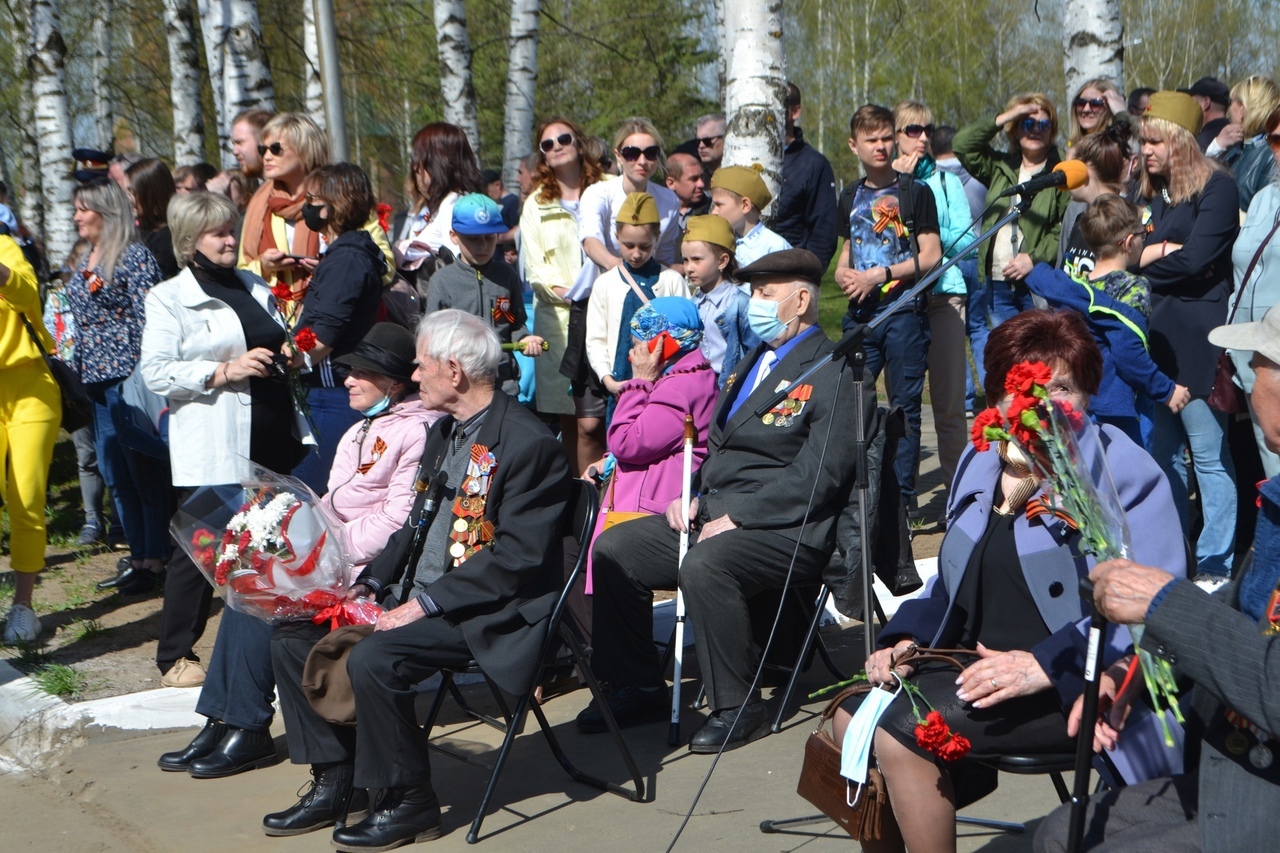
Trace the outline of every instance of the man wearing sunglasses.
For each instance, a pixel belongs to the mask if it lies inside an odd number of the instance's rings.
[[[775,205],[773,230],[795,247],[807,249],[815,254],[825,269],[834,253],[839,232],[835,229],[836,213],[836,195],[833,169],[827,158],[806,142],[797,123],[801,114],[801,93],[797,86],[788,82],[786,102],[786,132],[781,185]]]
[[[697,119],[695,140],[698,148],[698,155],[703,165],[704,177],[709,182],[711,175],[721,167],[724,151],[724,143],[727,127],[727,118],[722,114],[710,114]]]

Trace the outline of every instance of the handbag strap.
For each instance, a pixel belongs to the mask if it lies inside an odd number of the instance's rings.
[[[641,301],[645,305],[649,304],[650,300],[640,288],[627,269],[625,262],[619,264],[618,268],[621,275]]]
[[[46,352],[34,328],[24,312],[18,311],[19,316],[37,350],[46,358],[50,354]]]
[[[1227,321],[1228,326],[1233,322],[1247,284],[1263,252],[1280,227],[1280,211],[1277,211],[1274,224],[1255,252],[1247,268],[1243,277],[1233,305]]]
[[[906,663],[915,664],[932,662],[941,663],[954,667],[958,671],[966,670],[966,665],[960,661],[958,657],[978,657],[977,653],[973,650],[958,648],[924,648],[913,645],[903,650],[902,656],[893,658],[894,666]],[[832,718],[841,704],[852,696],[870,692],[873,689],[882,689],[872,685],[865,680],[844,688],[831,699],[821,714],[821,722],[825,723]]]
[[[613,471],[610,476],[605,503],[607,512],[613,511],[614,502],[614,495],[616,484],[616,480],[618,473],[617,464],[615,460],[615,466]]]

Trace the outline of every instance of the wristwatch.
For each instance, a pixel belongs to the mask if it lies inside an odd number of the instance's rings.
[[[893,279],[890,267],[886,266],[884,269],[885,276],[884,279],[884,284],[889,284]]]

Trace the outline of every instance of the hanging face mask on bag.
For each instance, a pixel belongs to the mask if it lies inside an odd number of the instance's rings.
[[[324,205],[315,205],[308,203],[304,203],[301,208],[301,215],[304,222],[309,229],[316,233],[322,233],[328,224],[328,219],[322,216]]]
[[[866,782],[869,759],[878,721],[890,704],[903,689],[900,680],[898,690],[891,692],[875,687],[867,694],[846,728],[841,751],[841,775],[860,788]],[[856,796],[850,795],[849,799],[856,802]]]
[[[785,331],[791,320],[784,322],[778,318],[778,307],[795,296],[799,291],[797,290],[783,300],[773,301],[752,297],[749,302],[748,313],[748,321],[752,330],[763,342],[768,343],[778,339]],[[792,320],[798,319],[794,316]]]

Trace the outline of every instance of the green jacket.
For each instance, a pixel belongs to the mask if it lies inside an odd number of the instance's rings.
[[[1007,154],[994,150],[989,143],[1001,130],[993,121],[982,121],[965,127],[955,135],[952,150],[970,175],[988,187],[987,203],[994,206],[985,214],[982,224],[984,230],[995,224],[1010,208],[1010,199],[995,200],[1003,192],[1016,184],[1022,155],[1016,150]],[[1071,196],[1064,191],[1045,190],[1034,196],[1029,212],[1018,221],[1023,237],[1022,250],[1028,253],[1034,262],[1054,263],[1057,256],[1063,217]],[[992,240],[987,240],[980,249],[980,269],[984,278],[990,279]],[[1051,147],[1045,168],[1051,171],[1060,159],[1056,147]]]

